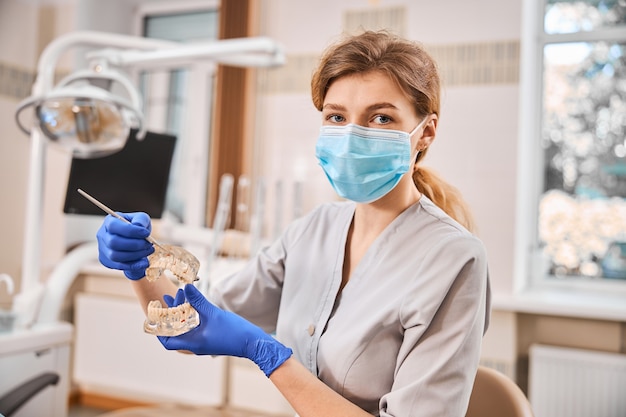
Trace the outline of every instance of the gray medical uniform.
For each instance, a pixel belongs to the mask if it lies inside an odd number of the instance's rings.
[[[405,417],[414,416],[464,416],[478,364],[482,337],[488,325],[490,302],[487,262],[483,244],[424,196],[398,216],[374,242],[353,272],[345,288],[339,293],[348,230],[354,214],[355,205],[351,201],[322,205],[292,224],[278,241],[264,250],[239,273],[220,282],[212,288],[210,298],[218,305],[239,314],[270,332],[276,332],[277,339],[293,349],[295,357],[329,387],[373,415]]]

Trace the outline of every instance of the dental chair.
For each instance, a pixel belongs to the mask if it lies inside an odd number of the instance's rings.
[[[533,417],[534,415],[530,404],[526,396],[516,383],[505,375],[493,369],[483,366],[479,366],[476,376],[472,392],[466,417]]]
[[[33,397],[50,385],[57,385],[60,378],[57,373],[49,372],[45,372],[30,379],[14,388],[0,397],[0,415],[6,417],[10,417],[28,401]]]
[[[24,323],[0,332],[0,414],[6,417],[31,417],[35,416],[56,417],[67,417],[70,380],[70,351],[74,333],[73,324],[60,320],[60,314],[67,291],[84,264],[97,258],[96,242],[90,242],[77,247],[66,255],[55,267],[44,286],[41,298],[33,297],[33,308],[26,310],[23,316],[28,318]]]
[[[0,333],[0,415],[7,417],[31,417],[35,416],[58,417],[67,417],[68,407],[70,350],[73,333],[72,326],[68,323],[58,322],[46,324],[37,324],[28,329],[16,329],[9,332]]]

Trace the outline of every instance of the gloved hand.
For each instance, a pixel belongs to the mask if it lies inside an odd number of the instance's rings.
[[[151,223],[150,218],[146,213],[139,212],[135,213],[118,213],[131,222],[130,225],[110,215],[106,216],[96,235],[100,262],[108,268],[122,270],[128,279],[137,280],[145,276],[145,271],[149,264],[147,256],[153,253],[154,249],[151,243],[144,239],[151,234]]]
[[[271,373],[289,358],[293,353],[291,349],[283,345],[260,328],[241,317],[231,312],[225,311],[211,304],[193,284],[187,284],[183,290],[179,289],[176,297],[164,296],[164,300],[170,308],[183,302],[185,298],[198,312],[200,320],[199,326],[182,335],[170,337],[166,336],[158,336],[159,340],[166,349],[190,351],[198,355],[225,355],[249,358],[269,377]]]

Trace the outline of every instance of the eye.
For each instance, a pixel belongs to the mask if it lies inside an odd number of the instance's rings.
[[[329,121],[333,123],[341,123],[345,122],[345,118],[342,116],[338,114],[331,114],[327,116],[326,115],[326,120]]]
[[[390,123],[394,120],[389,117],[384,115],[376,115],[372,120],[375,124],[385,125]]]

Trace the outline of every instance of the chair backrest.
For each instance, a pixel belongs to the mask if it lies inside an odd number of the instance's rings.
[[[483,366],[479,366],[476,376],[467,412],[465,417],[533,417],[533,412],[530,404],[526,396],[516,383],[505,375],[493,369]]]

